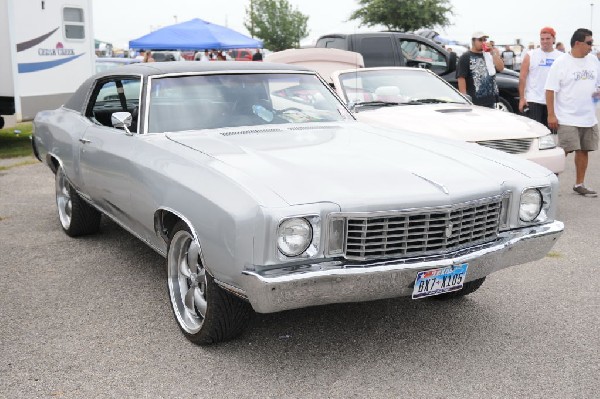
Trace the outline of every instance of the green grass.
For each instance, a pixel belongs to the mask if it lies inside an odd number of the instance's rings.
[[[553,258],[561,258],[562,256],[562,254],[556,251],[550,251],[546,256],[546,257]]]
[[[32,131],[32,126],[31,122],[24,122],[10,128],[0,129],[0,159],[29,156],[32,156],[32,150],[30,138]],[[20,131],[20,134],[15,134],[15,131]]]

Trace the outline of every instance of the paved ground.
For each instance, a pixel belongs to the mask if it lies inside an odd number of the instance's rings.
[[[8,128],[16,125],[16,119],[14,115],[2,115],[2,116],[5,120],[5,124],[4,128]]]
[[[275,398],[380,398],[401,397],[424,398],[598,398],[597,380],[600,375],[600,250],[599,246],[600,198],[584,198],[571,193],[573,170],[571,158],[562,177],[559,218],[566,223],[566,232],[546,259],[491,275],[480,290],[468,298],[446,303],[400,299],[322,307],[256,316],[248,332],[235,341],[206,349],[192,345],[180,333],[168,306],[165,260],[111,222],[104,222],[100,235],[73,240],[61,232],[55,211],[53,174],[41,164],[16,167],[0,173],[0,398],[173,398],[186,397]],[[600,189],[600,153],[591,156],[589,184]]]

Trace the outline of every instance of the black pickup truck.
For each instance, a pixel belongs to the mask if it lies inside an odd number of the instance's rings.
[[[418,67],[427,68],[439,75],[454,86],[458,87],[456,76],[457,55],[453,52],[450,53],[433,41],[422,36],[410,33],[392,32],[370,32],[368,33],[336,34],[328,34],[320,37],[316,43],[316,47],[327,48],[334,48],[357,52],[363,55],[365,67],[398,66]],[[518,104],[519,100],[518,85],[519,78],[516,72],[506,69],[496,75],[496,79],[500,94],[498,108],[511,112],[518,112]]]

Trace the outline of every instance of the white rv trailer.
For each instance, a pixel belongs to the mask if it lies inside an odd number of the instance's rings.
[[[94,61],[95,57],[92,18],[92,0],[0,0],[0,115],[15,115],[16,121],[31,120],[39,110],[57,108],[64,103],[83,81],[94,73]],[[4,120],[0,119],[0,125],[4,125]]]

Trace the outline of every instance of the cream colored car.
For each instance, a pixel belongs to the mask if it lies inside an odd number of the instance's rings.
[[[473,105],[469,100],[441,78],[427,69],[402,67],[362,68],[362,56],[357,53],[333,49],[314,48],[285,51],[271,54],[266,61],[301,65],[314,69],[324,77],[351,109],[358,120],[373,124],[472,142],[519,156],[537,163],[558,174],[565,169],[565,152],[556,145],[555,136],[543,125],[529,118],[488,108]]]

